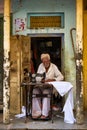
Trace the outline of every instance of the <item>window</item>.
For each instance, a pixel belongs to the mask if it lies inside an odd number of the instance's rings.
[[[27,16],[27,27],[30,28],[64,28],[64,13],[38,13],[40,14],[34,13],[28,13]]]

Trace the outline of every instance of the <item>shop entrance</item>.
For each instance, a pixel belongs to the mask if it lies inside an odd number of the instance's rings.
[[[63,53],[63,37],[62,35],[60,36],[50,36],[52,37],[48,36],[45,36],[31,37],[31,46],[32,58],[34,66],[35,72],[36,72],[39,65],[41,63],[40,56],[42,53],[49,53],[51,58],[51,62],[52,62],[57,65],[58,69],[59,67],[59,70],[63,72],[63,63],[62,65],[63,61],[62,59],[64,58]]]
[[[31,45],[32,59],[34,67],[35,72],[37,72],[37,69],[39,65],[41,62],[40,57],[42,53],[49,53],[51,58],[51,62],[57,65],[58,69],[63,73],[64,76],[64,69],[63,71],[64,67],[64,43],[63,38],[64,40],[64,35],[62,34],[60,35],[55,35],[49,36],[51,35],[43,36],[39,35],[41,36],[29,36],[31,40]],[[62,97],[58,95],[58,97],[55,97],[55,94],[54,96],[53,100],[54,99],[56,104],[58,104],[62,105],[63,101],[62,102]]]

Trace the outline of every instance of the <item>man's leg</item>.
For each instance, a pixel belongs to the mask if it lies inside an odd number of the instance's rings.
[[[34,98],[33,96],[32,103],[32,117],[35,117],[36,118],[40,116],[41,114],[41,99],[39,98]],[[39,88],[35,88],[33,91],[33,94],[39,94],[41,92],[37,89]]]
[[[44,118],[48,116],[49,115],[50,107],[50,98],[46,98],[48,97],[44,98],[43,97],[42,106],[42,118]],[[50,94],[50,90],[49,89],[45,89],[43,92],[43,94],[48,94],[49,95]]]

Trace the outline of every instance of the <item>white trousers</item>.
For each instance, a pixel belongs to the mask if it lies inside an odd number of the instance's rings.
[[[46,98],[48,97],[42,99],[42,105],[41,102],[41,98],[33,98],[32,101],[32,116],[38,116],[42,114],[42,115],[47,116],[49,115],[50,107],[50,98]],[[40,90],[37,88],[36,87],[33,91],[33,94],[40,94]],[[45,89],[41,92],[44,94],[50,94],[50,90],[49,89]]]

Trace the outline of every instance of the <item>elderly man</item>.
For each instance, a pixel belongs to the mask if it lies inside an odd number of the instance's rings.
[[[40,64],[38,68],[37,73],[40,73],[41,74],[45,72],[46,76],[45,74],[45,79],[42,79],[38,78],[35,80],[43,82],[59,81],[60,81],[64,79],[64,78],[63,76],[55,64],[51,63],[50,59],[50,55],[46,53],[47,54],[41,54],[41,59],[42,63]],[[50,99],[48,98],[43,98],[42,102],[42,106],[41,104],[41,100],[38,98],[33,98],[32,103],[32,117],[35,118],[41,117],[39,118],[44,119],[49,116],[50,106]],[[51,92],[47,89],[44,89],[43,92],[44,94],[48,94]],[[33,92],[35,94],[36,94],[40,93],[38,89],[34,89]]]

